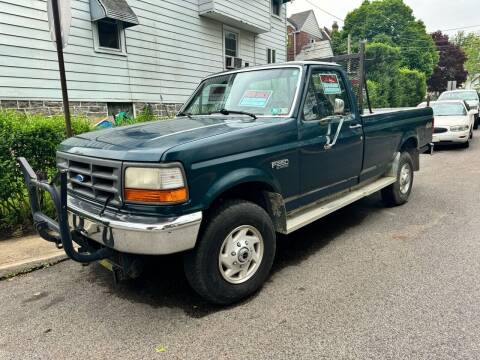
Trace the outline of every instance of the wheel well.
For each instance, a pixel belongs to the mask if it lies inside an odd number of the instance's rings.
[[[274,189],[268,184],[260,182],[247,182],[235,186],[227,190],[219,195],[212,203],[211,208],[215,207],[226,200],[233,199],[240,199],[252,202],[258,205],[267,210],[267,200],[265,199],[264,192],[274,192]]]
[[[410,137],[403,143],[400,149],[400,153],[405,151],[409,152],[412,158],[414,167],[414,171],[416,171],[420,170],[420,164],[418,146],[418,142],[416,138],[412,137]]]
[[[227,190],[221,194],[214,200],[206,211],[205,216],[207,217],[223,203],[228,200],[237,199],[253,202],[264,209],[270,216],[277,232],[284,232],[286,227],[286,213],[284,203],[281,194],[278,194],[272,186],[266,183],[260,182],[247,182],[235,186]]]

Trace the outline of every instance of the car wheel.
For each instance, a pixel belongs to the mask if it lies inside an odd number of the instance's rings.
[[[463,143],[462,142],[461,147],[466,149],[470,147],[470,141],[467,141]]]
[[[210,217],[204,229],[196,249],[184,255],[184,268],[187,279],[192,288],[200,295],[208,301],[216,304],[225,305],[237,302],[249,296],[258,290],[266,280],[270,272],[274,259],[276,247],[276,237],[274,228],[270,217],[264,209],[253,203],[241,200],[233,200],[225,203],[216,210]]]
[[[472,127],[476,130],[478,129],[480,118],[479,120],[479,116],[476,116],[474,122],[474,127]]]
[[[470,132],[469,139],[473,139],[473,128]]]
[[[381,192],[382,198],[385,203],[390,206],[397,206],[405,204],[408,200],[412,190],[413,184],[414,175],[413,166],[413,161],[410,154],[407,152],[403,152],[400,157],[400,159],[397,174],[397,181],[391,185],[385,188]]]

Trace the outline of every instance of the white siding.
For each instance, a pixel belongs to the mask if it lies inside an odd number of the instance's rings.
[[[201,14],[217,19],[227,18],[237,22],[237,26],[247,29],[250,27],[254,28],[258,32],[266,32],[270,31],[270,0],[244,0],[240,1],[222,0],[199,0],[199,10]]]
[[[323,35],[321,31],[313,11],[311,11],[301,30],[309,34],[319,38],[323,40]]]
[[[222,71],[224,66],[223,45],[223,24],[199,15],[203,0],[127,0],[139,18],[140,25],[126,30],[127,56],[98,53],[94,51],[92,25],[90,17],[88,0],[72,0],[73,14],[71,34],[65,54],[69,94],[72,101],[125,102],[156,102],[183,103],[202,78],[209,74]],[[55,48],[49,36],[45,0],[0,0],[0,99],[57,100],[61,98]],[[272,32],[257,35],[241,29],[239,53],[241,57],[252,65],[266,63],[266,48],[277,49],[277,62],[286,61],[285,14],[283,9],[282,19],[271,17]]]

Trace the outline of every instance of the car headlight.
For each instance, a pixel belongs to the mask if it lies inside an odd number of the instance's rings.
[[[173,204],[186,202],[188,199],[188,193],[183,169],[178,165],[163,167],[145,167],[129,166],[125,169],[124,182],[124,197],[126,202],[161,204]]]
[[[455,132],[467,131],[469,129],[469,125],[462,125],[458,126],[454,126],[450,127],[450,131]]]

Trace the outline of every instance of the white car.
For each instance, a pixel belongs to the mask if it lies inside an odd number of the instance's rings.
[[[474,118],[475,112],[467,109],[468,105],[464,101],[456,100],[451,101],[442,101],[432,102],[431,104],[434,114],[434,127],[433,142],[437,144],[444,143],[454,143],[463,145],[465,147],[469,147],[469,142],[473,135]]]
[[[466,101],[470,108],[474,113],[474,129],[478,129],[479,119],[480,99],[478,94],[476,90],[456,90],[452,91],[447,91],[441,94],[438,100],[440,101],[453,100],[462,100]]]

